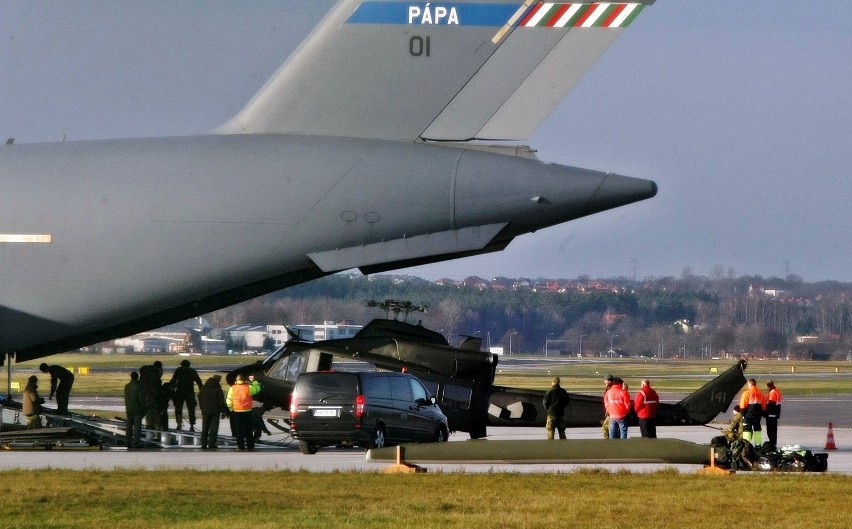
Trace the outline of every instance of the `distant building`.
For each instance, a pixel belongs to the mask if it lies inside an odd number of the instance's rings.
[[[342,324],[338,324],[332,321],[326,321],[322,324],[303,324],[290,326],[290,329],[298,333],[302,339],[309,341],[318,341],[336,339],[351,338],[364,326],[358,325]]]
[[[159,330],[145,332],[111,341],[108,348],[113,348],[116,352],[139,353],[153,353],[158,354],[162,353],[173,352],[176,347],[182,347],[186,333],[184,332],[162,332]]]
[[[325,340],[351,338],[364,326],[344,323],[337,323],[333,321],[326,321],[322,324],[302,324],[289,326],[290,330],[298,335],[301,340],[313,342]],[[275,341],[275,348],[279,347],[285,343],[290,337],[287,331],[288,326],[280,325],[267,325],[267,332],[268,336]]]
[[[275,349],[281,346],[289,339],[289,335],[287,329],[285,325],[267,325],[267,334],[269,338],[273,340]]]
[[[263,349],[265,340],[268,334],[268,330],[266,325],[237,325],[227,327],[223,329],[225,336],[229,336],[231,344],[241,344],[241,349],[259,351]]]
[[[163,338],[146,338],[142,340],[142,346],[141,353],[151,353],[160,354],[168,352],[171,341]]]

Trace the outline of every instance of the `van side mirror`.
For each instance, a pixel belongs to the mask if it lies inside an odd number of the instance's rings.
[[[423,398],[419,398],[415,400],[415,404],[418,406],[427,406],[433,404],[434,404],[434,398],[429,399],[429,400]]]

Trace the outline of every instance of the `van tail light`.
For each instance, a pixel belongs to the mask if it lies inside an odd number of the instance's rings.
[[[291,420],[295,418],[298,412],[297,407],[297,400],[295,394],[292,394],[290,398],[290,407],[289,405],[290,416]]]
[[[363,417],[365,406],[365,398],[363,394],[356,395],[355,404],[355,419],[359,419]]]

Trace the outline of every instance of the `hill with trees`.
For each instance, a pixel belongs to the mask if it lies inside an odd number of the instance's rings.
[[[237,324],[293,324],[335,321],[363,324],[385,313],[366,306],[366,300],[405,300],[428,307],[427,312],[409,316],[446,336],[451,344],[458,344],[463,336],[481,336],[484,346],[503,347],[505,353],[583,355],[620,355],[658,357],[713,357],[736,355],[822,359],[852,359],[852,313],[852,283],[832,282],[806,283],[794,274],[783,278],[723,274],[718,266],[710,277],[694,275],[686,269],[680,278],[666,277],[637,281],[625,278],[593,279],[586,276],[568,280],[492,278],[471,277],[461,281],[442,280],[431,282],[417,277],[388,275],[365,276],[340,274],[299,285],[207,315],[216,327]]]

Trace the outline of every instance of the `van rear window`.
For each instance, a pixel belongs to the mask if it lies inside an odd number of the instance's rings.
[[[321,374],[305,374],[300,377],[298,385],[298,396],[301,402],[327,402],[342,400],[346,402],[351,401],[358,394],[357,379],[356,375],[344,373],[325,373]]]

